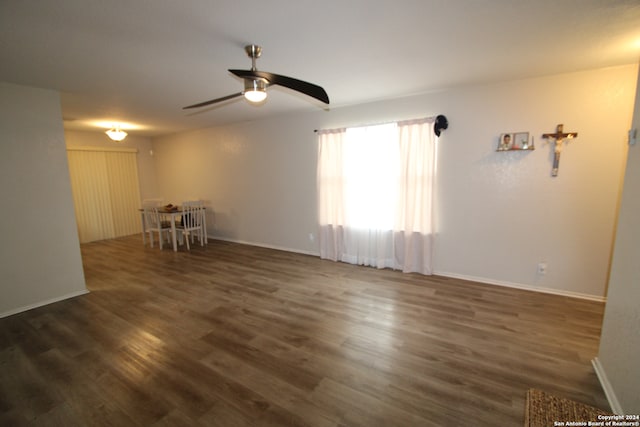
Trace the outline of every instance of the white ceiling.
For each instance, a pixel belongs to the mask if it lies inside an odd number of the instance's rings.
[[[444,88],[634,63],[640,57],[640,0],[382,0],[0,0],[0,81],[61,91],[65,129],[99,129],[119,120],[131,134],[153,136],[255,119],[297,110],[321,110],[324,104],[283,88],[271,87],[266,104],[254,107],[241,98],[198,111],[182,110],[183,106],[242,91],[242,81],[226,71],[230,68],[249,69],[251,64],[242,47],[253,42],[264,47],[257,69],[309,81],[325,88],[331,100],[331,108],[415,94]]]

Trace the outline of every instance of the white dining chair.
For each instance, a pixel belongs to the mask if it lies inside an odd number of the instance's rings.
[[[181,206],[191,206],[204,207],[204,201],[200,200],[183,200]]]
[[[170,241],[171,231],[171,225],[169,221],[163,221],[157,206],[143,209],[143,213],[145,220],[146,230],[149,234],[150,246],[154,247],[154,240],[153,233],[158,232],[158,238],[161,251],[163,247],[164,234],[166,233],[167,241]]]
[[[180,241],[186,241],[187,249],[190,250],[190,244],[189,239],[194,244],[194,237],[197,236],[201,246],[204,246],[205,241],[204,230],[204,217],[205,211],[203,203],[200,201],[185,201],[182,205],[182,210],[181,221],[179,225],[176,225],[177,231],[181,233]]]
[[[146,245],[146,235],[148,231],[146,220],[146,218],[144,214],[144,210],[147,209],[157,207],[161,207],[163,203],[163,198],[149,198],[147,199],[143,199],[141,204],[141,208],[142,232],[143,244]]]

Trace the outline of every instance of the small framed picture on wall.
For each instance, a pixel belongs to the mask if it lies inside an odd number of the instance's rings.
[[[517,133],[514,133],[513,140],[514,145],[514,149],[522,149],[524,150],[533,149],[530,143],[529,142],[529,133],[527,132],[521,132]]]
[[[500,137],[500,143],[499,141],[498,151],[505,151],[513,149],[513,134],[509,133],[502,133]]]
[[[497,151],[527,150],[534,150],[533,141],[529,142],[529,132],[512,132],[510,133],[504,133],[500,135]]]

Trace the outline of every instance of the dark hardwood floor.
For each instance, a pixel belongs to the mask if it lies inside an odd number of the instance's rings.
[[[206,248],[194,245],[191,252],[143,248],[140,235],[82,245],[82,255],[89,294],[0,319],[0,426],[522,426],[526,389],[535,387],[608,410],[607,404],[590,362],[597,352],[604,304],[433,276],[424,276],[323,261],[315,257],[212,240]]]

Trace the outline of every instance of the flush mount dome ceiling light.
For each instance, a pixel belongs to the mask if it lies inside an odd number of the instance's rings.
[[[118,142],[120,142],[125,139],[128,134],[124,131],[120,129],[120,125],[116,124],[109,130],[105,132],[111,140]]]
[[[201,107],[243,96],[249,101],[253,103],[258,103],[264,101],[267,96],[266,88],[269,86],[278,85],[288,88],[314,98],[326,104],[329,104],[329,98],[325,90],[320,86],[307,82],[293,78],[268,72],[258,71],[256,67],[256,59],[260,57],[262,48],[260,46],[252,45],[245,46],[245,51],[252,61],[252,68],[249,70],[242,70],[232,69],[227,70],[236,76],[244,79],[244,91],[230,95],[196,104],[183,107],[183,109],[188,109]]]

